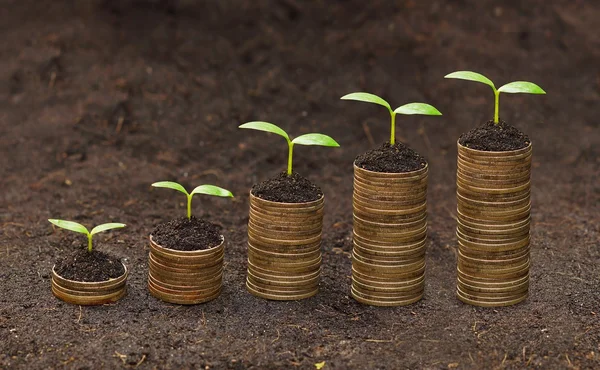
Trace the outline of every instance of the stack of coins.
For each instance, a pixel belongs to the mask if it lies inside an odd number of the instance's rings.
[[[457,235],[459,248],[458,259],[458,275],[457,294],[459,299],[468,304],[490,307],[513,305],[524,300],[528,297],[530,254],[530,177],[532,150],[531,144],[522,149],[502,152],[489,152],[470,149],[458,143],[457,193],[458,213]]]
[[[426,200],[428,167],[405,173],[384,173],[369,171],[354,165],[353,221],[352,287],[351,291],[353,298],[362,303],[379,306],[394,306],[411,304],[422,298],[424,286],[425,256],[427,225]]]
[[[69,303],[79,305],[101,305],[118,301],[121,298],[126,294],[126,283],[128,271],[124,264],[125,272],[120,277],[100,282],[86,282],[71,280],[65,278],[58,275],[53,266],[52,273],[52,292],[58,298]]]
[[[321,240],[324,198],[304,203],[282,203],[269,201],[256,197],[250,192],[250,207],[248,227],[248,268],[246,285],[249,292],[256,296],[273,300],[297,300],[310,297],[318,293],[321,265]]]
[[[203,303],[212,300],[219,296],[222,286],[224,247],[224,240],[217,246],[209,249],[190,251],[181,251],[163,247],[154,242],[150,235],[149,271],[148,282],[149,290],[153,296],[167,302],[186,305]]]

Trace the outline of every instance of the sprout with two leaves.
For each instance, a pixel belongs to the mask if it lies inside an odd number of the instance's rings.
[[[191,220],[191,206],[192,198],[194,194],[203,194],[222,197],[233,197],[233,194],[229,191],[220,187],[212,185],[201,185],[197,187],[188,193],[185,188],[181,185],[175,182],[167,181],[162,181],[151,184],[153,187],[166,188],[176,190],[185,194],[187,198],[187,218]]]
[[[263,131],[279,135],[285,138],[288,144],[288,158],[287,175],[292,176],[292,168],[293,148],[295,144],[302,145],[313,145],[331,147],[339,147],[339,144],[332,138],[326,135],[315,133],[311,133],[299,136],[292,140],[291,140],[286,132],[277,126],[271,123],[260,121],[253,121],[240,125],[239,128]]]
[[[495,124],[499,124],[499,96],[501,92],[512,93],[547,94],[544,90],[537,85],[533,83],[525,81],[518,81],[507,83],[496,90],[494,83],[489,79],[481,74],[470,71],[458,71],[446,75],[445,78],[459,79],[478,82],[485,84],[491,87],[493,90],[495,98],[494,119]]]
[[[390,144],[395,145],[395,122],[396,114],[413,115],[417,114],[420,115],[442,115],[436,108],[428,104],[422,103],[411,103],[403,105],[393,110],[388,102],[376,95],[363,92],[356,92],[345,95],[340,99],[345,100],[353,100],[377,104],[387,108],[391,117],[391,123]]]
[[[84,234],[87,236],[88,242],[88,252],[92,252],[92,237],[96,234],[105,231],[113,229],[122,228],[127,225],[120,223],[108,223],[99,225],[95,227],[90,231],[84,226],[76,222],[63,220],[53,219],[49,219],[48,221],[57,226],[64,229]]]

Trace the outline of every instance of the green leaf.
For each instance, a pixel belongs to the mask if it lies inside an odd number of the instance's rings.
[[[383,99],[376,95],[368,93],[362,92],[358,92],[354,93],[350,93],[340,98],[343,100],[352,100],[365,102],[377,104],[381,105],[387,108],[391,111],[391,107],[389,103]]]
[[[92,235],[108,230],[125,227],[126,225],[122,223],[105,223],[107,224],[102,224],[95,227],[94,227],[90,233]]]
[[[393,111],[398,114],[411,115],[417,114],[422,115],[443,115],[436,108],[431,105],[423,103],[411,103],[398,107]]]
[[[179,191],[187,195],[188,195],[188,193],[185,188],[181,185],[175,182],[167,181],[163,181],[159,182],[156,182],[152,184],[153,187],[166,188],[167,188]]]
[[[315,133],[310,133],[312,134],[307,134],[296,137],[291,143],[302,145],[315,145],[331,147],[339,147],[340,145],[332,138],[326,135]]]
[[[240,125],[239,128],[251,129],[268,132],[273,133],[279,135],[283,137],[288,141],[290,141],[288,134],[283,130],[277,126],[271,123],[260,121],[253,121]]]
[[[481,74],[475,72],[467,71],[456,71],[445,76],[444,78],[449,78],[466,80],[479,82],[487,85],[491,87],[496,90],[494,85],[492,81],[486,77]]]
[[[516,81],[504,85],[498,89],[499,92],[510,93],[519,93],[540,94],[547,94],[544,90],[537,85],[533,83],[524,81]]]
[[[55,219],[49,219],[48,221],[57,226],[61,228],[80,233],[88,235],[90,234],[86,227],[80,224],[75,222]]]
[[[204,194],[222,197],[233,197],[233,194],[229,191],[223,188],[217,187],[219,186],[209,185],[201,185],[197,187],[190,193],[191,195],[196,194]]]

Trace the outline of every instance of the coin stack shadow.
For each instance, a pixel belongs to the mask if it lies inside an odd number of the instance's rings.
[[[488,307],[505,306],[519,303],[528,297],[530,257],[530,180],[532,149],[531,144],[522,149],[502,152],[489,152],[470,149],[458,143],[457,198],[458,277],[457,288],[457,295],[460,300],[469,304]]]
[[[321,267],[321,242],[324,196],[315,201],[303,203],[284,203],[269,201],[256,197],[250,192],[250,206],[248,228],[248,267],[246,285],[249,292],[256,296],[273,300],[297,300],[310,297],[318,293]]]
[[[427,226],[427,214],[426,205],[428,165],[416,171],[401,173],[382,173],[365,170],[354,165],[353,220],[352,285],[351,291],[353,298],[362,303],[379,306],[394,306],[411,304],[421,299],[423,295],[424,285],[425,257]]]
[[[224,248],[224,237],[218,246],[207,249],[190,251],[181,251],[163,247],[154,242],[150,235],[149,271],[148,276],[148,287],[151,294],[155,297],[167,302],[187,305],[203,303],[216,298],[220,295],[222,287]]]

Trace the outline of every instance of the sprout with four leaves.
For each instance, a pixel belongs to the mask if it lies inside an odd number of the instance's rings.
[[[485,84],[491,87],[493,90],[495,98],[494,121],[495,125],[499,123],[499,96],[501,92],[512,93],[547,94],[544,90],[537,85],[533,83],[525,81],[517,81],[508,83],[497,89],[492,81],[486,77],[478,73],[469,71],[458,71],[446,75],[445,78],[459,79],[478,82]]]
[[[254,121],[240,125],[239,128],[258,130],[277,134],[285,138],[288,144],[288,160],[287,175],[292,176],[292,168],[293,148],[295,144],[304,145],[314,145],[332,147],[339,147],[339,144],[332,138],[326,135],[315,133],[311,133],[299,136],[292,140],[291,140],[286,132],[277,126],[268,122]]]
[[[88,241],[88,252],[92,252],[92,237],[96,234],[105,231],[118,228],[122,228],[127,225],[120,223],[108,223],[99,225],[95,227],[90,231],[84,226],[76,222],[54,219],[49,219],[48,221],[57,226],[61,228],[80,233],[87,235]]]
[[[395,118],[396,114],[412,115],[416,114],[423,115],[441,115],[441,113],[434,107],[428,104],[422,103],[411,103],[403,105],[393,110],[388,102],[376,95],[363,92],[357,92],[345,95],[340,99],[345,100],[353,100],[377,104],[387,108],[391,116],[391,123],[390,144],[395,145]]]
[[[222,197],[233,197],[233,194],[229,191],[225,189],[212,185],[201,185],[197,187],[190,193],[187,192],[185,188],[181,185],[175,182],[166,181],[162,181],[151,184],[153,187],[168,188],[179,191],[187,195],[187,218],[190,219],[191,217],[191,206],[192,198],[194,194],[203,194]]]

